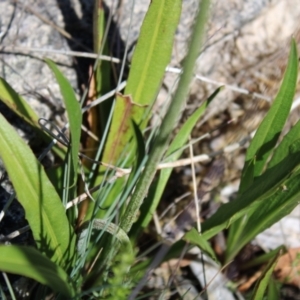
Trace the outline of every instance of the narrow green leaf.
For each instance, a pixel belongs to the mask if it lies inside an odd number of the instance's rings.
[[[114,224],[109,222],[108,220],[95,219],[92,221],[91,228],[100,231],[104,231],[108,233],[118,240],[121,244],[124,244],[129,247],[130,250],[133,254],[133,250],[131,246],[131,243],[126,233],[118,226]],[[85,243],[86,237],[89,233],[90,228],[89,227],[89,222],[87,222],[82,226],[81,230],[82,229],[79,236],[77,244],[77,248],[80,255],[84,255],[84,254],[86,250]]]
[[[124,94],[131,95],[133,102],[144,107],[143,109],[135,110],[131,111],[130,116],[124,119],[124,108],[122,102],[117,99],[107,143],[105,149],[103,161],[113,163],[117,161],[124,149],[124,145],[128,145],[133,135],[132,129],[130,123],[132,118],[142,131],[148,121],[150,109],[154,102],[158,93],[164,75],[165,69],[170,60],[175,32],[176,28],[178,24],[181,10],[181,0],[152,0],[142,26],[140,34],[133,57],[127,85]],[[114,159],[110,160],[112,148],[114,152]],[[116,134],[120,136],[117,145],[115,142],[116,138]],[[129,128],[125,131],[120,131],[120,125],[124,128]],[[146,106],[148,113],[146,116]],[[133,150],[131,146],[129,150]]]
[[[278,251],[277,255],[271,260],[265,269],[263,273],[257,282],[251,299],[256,300],[263,300],[264,298],[264,294],[269,283],[271,279],[272,274],[277,262],[280,255],[281,255],[280,251]]]
[[[39,127],[38,122],[38,117],[34,111],[22,97],[17,93],[15,91],[3,78],[0,78],[0,99],[15,113],[21,118],[32,126],[35,127]]]
[[[281,251],[282,255],[286,253],[287,251],[286,247],[284,246],[280,246],[272,250],[271,250],[268,252],[258,256],[243,264],[239,269],[242,271],[244,271],[260,265],[268,263],[278,252],[279,251]]]
[[[239,221],[231,227],[228,239],[227,255],[232,256],[231,252],[232,250],[235,254],[238,248],[239,249],[246,243],[250,241],[255,235],[261,231],[257,226],[261,224],[261,222],[257,222],[256,218],[257,212],[259,216],[263,210],[265,216],[261,219],[264,221],[269,218],[269,214],[275,214],[272,219],[274,221],[269,221],[270,224],[274,223],[278,220],[279,216],[276,217],[276,205],[275,207],[275,211],[272,212],[268,210],[268,207],[264,208],[259,206],[256,214],[256,209],[254,212],[255,215],[251,216],[244,216],[244,225]],[[281,161],[289,156],[292,147],[296,147],[295,151],[297,151],[298,143],[300,136],[300,121],[298,121],[296,125],[288,132],[279,145],[275,150],[272,158],[268,165],[267,170],[272,168],[281,162]],[[278,212],[281,216],[281,208],[278,204]],[[281,191],[285,187],[281,186]],[[244,242],[240,242],[242,238]],[[250,231],[249,231],[249,226],[251,227]],[[251,226],[248,224],[253,224]],[[234,226],[234,230],[232,230]],[[280,199],[277,200],[280,201]]]
[[[158,175],[157,179],[151,186],[148,194],[147,199],[142,205],[139,219],[134,225],[132,229],[131,234],[135,234],[134,232],[140,231],[141,229],[146,228],[151,220],[154,213],[161,198],[168,180],[172,171],[172,167],[167,169],[162,169]],[[183,147],[187,142],[191,132],[211,101],[212,101],[223,88],[224,87],[218,87],[212,94],[188,119],[182,126],[177,134],[171,143],[165,155],[166,159],[162,162],[173,162],[177,160],[181,155],[183,151]]]
[[[243,228],[242,232],[234,245],[229,245],[231,246],[228,250],[228,255],[226,255],[226,261],[230,261],[242,248],[260,233],[274,224],[287,215],[291,213],[298,204],[300,193],[299,185],[300,175],[298,174],[290,177],[287,181],[282,184],[274,194],[260,202],[256,206],[247,220],[246,224]]]
[[[183,240],[197,246],[211,257],[213,260],[218,261],[218,260],[213,250],[207,240],[202,237],[201,234],[199,234],[195,228],[193,228],[188,232],[187,232],[183,238]]]
[[[295,91],[297,81],[298,63],[297,48],[294,40],[292,40],[290,53],[287,67],[282,84],[271,108],[259,127],[247,151],[246,160],[242,174],[239,192],[240,195],[248,189],[251,184],[255,189],[256,187],[255,183],[262,171],[267,161],[277,142],[279,136],[289,114]],[[250,214],[245,214],[242,218],[233,224],[230,229],[227,242],[228,246],[226,250],[226,257],[232,257],[231,251],[236,252],[237,248],[241,245],[239,241],[245,233],[244,227],[248,225]],[[277,165],[281,158],[283,160],[283,154],[289,152],[289,142],[280,146],[274,161],[269,168]],[[282,178],[277,176],[279,174],[283,174],[280,169],[277,175],[269,173],[271,177],[277,177],[278,182],[274,181],[274,186],[276,186]],[[295,141],[296,137],[292,137],[290,142]],[[294,162],[288,162],[289,165]]]
[[[74,91],[68,80],[64,76],[58,68],[54,62],[48,59],[44,59],[54,74],[59,85],[61,93],[63,97],[64,103],[66,107],[69,122],[70,126],[71,138],[71,153],[74,173],[76,177],[77,175],[78,153],[79,152],[82,117],[81,111],[79,103],[76,98]]]
[[[287,183],[287,180],[291,179],[296,172],[298,171],[300,162],[300,152],[294,149],[300,149],[299,141],[297,139],[295,147],[291,147],[290,151],[288,156],[275,166],[269,169],[263,174],[257,178],[253,184],[243,193],[234,200],[229,203],[222,205],[212,217],[207,220],[202,224],[203,234],[204,238],[209,238],[216,234],[221,230],[229,226],[240,217],[244,216],[248,213],[252,213],[257,204],[256,202],[259,201],[264,200],[271,196],[275,193],[282,190],[281,186]]]
[[[170,60],[175,31],[179,21],[181,6],[181,0],[152,0],[144,20],[132,61],[129,75],[124,95],[118,94],[116,98],[111,124],[101,161],[118,166],[120,162],[126,160],[127,162],[126,166],[132,167],[137,145],[134,136],[134,130],[131,124],[132,120],[140,127],[140,131],[143,131],[149,119],[149,113],[157,95],[165,72],[165,69]],[[105,205],[110,205],[115,196],[116,192],[114,187]],[[103,217],[99,214],[99,218]]]
[[[258,203],[251,213],[246,214],[240,220],[233,224],[235,229],[233,232],[231,226],[227,242],[226,255],[228,261],[231,260],[238,251],[255,237],[260,232],[278,221],[287,214],[295,207],[296,203],[292,200],[291,209],[289,205],[292,199],[284,198],[286,202],[281,203],[281,196],[286,196],[290,194],[288,192],[283,195],[279,193],[277,198],[272,200],[264,199],[263,203]],[[300,139],[296,140],[290,145],[288,154],[286,153],[285,161],[288,165],[282,165],[282,168],[291,168],[294,164],[294,169],[296,169],[299,162],[297,159],[293,161],[290,157],[293,152],[294,154],[300,153]],[[272,178],[277,177],[279,180],[285,177],[280,178],[279,175],[281,171],[277,174],[271,171],[275,169],[283,163],[281,162],[271,168],[267,169],[266,173]],[[276,187],[276,193],[279,191],[286,191],[286,183],[282,180],[273,185]],[[296,175],[293,170],[287,178],[288,179]],[[257,216],[261,216],[261,220],[257,220]],[[265,215],[262,218],[261,212]],[[269,201],[273,202],[269,206]],[[288,141],[284,141],[285,145]],[[292,192],[293,193],[297,192],[297,190]],[[253,185],[255,188],[255,181]],[[275,203],[275,207],[272,205]],[[291,192],[292,190],[287,191]]]
[[[40,129],[40,125],[38,123],[39,118],[35,112],[21,96],[17,93],[15,91],[4,79],[0,77],[0,100],[7,106],[22,119],[26,122],[31,126],[45,142],[50,143],[51,139],[44,131]],[[64,149],[60,148],[55,145],[52,150],[60,157],[63,158],[65,155]]]
[[[288,63],[280,89],[271,108],[259,127],[247,151],[245,164],[242,176],[239,192],[241,193],[249,187],[256,176],[260,175],[268,158],[275,146],[284,125],[289,114],[292,103],[295,93],[297,81],[298,65],[298,60],[297,47],[295,41],[292,39]],[[249,163],[253,162],[255,158],[254,170],[248,168]],[[249,175],[248,172],[254,173]]]
[[[97,53],[100,51],[103,46],[103,40],[105,29],[105,17],[104,13],[103,0],[96,0],[95,3],[93,13],[93,36],[94,52]]]
[[[17,194],[18,201],[22,204],[28,221],[36,242],[39,249],[55,262],[63,266],[69,266],[74,254],[75,240],[74,233],[68,221],[60,199],[57,193],[48,178],[42,166],[34,156],[31,150],[8,123],[0,113],[0,137],[1,141],[0,150],[0,155]]]
[[[134,189],[135,184],[138,179],[137,173],[141,171],[138,169],[142,168],[142,166],[146,153],[145,149],[145,145],[142,133],[140,130],[138,125],[132,120],[132,126],[134,130],[134,136],[135,142],[137,146],[135,157],[135,161],[130,174],[127,181],[126,182],[126,186],[123,188],[123,193],[127,194],[131,194],[132,190],[133,189]],[[122,190],[122,189],[121,185],[119,190]],[[124,185],[122,182],[119,184]],[[130,193],[129,191],[128,189],[130,189]]]
[[[121,227],[127,232],[131,229],[132,225],[136,218],[137,213],[147,193],[155,175],[157,166],[160,162],[168,147],[171,132],[176,124],[185,101],[193,74],[196,59],[199,55],[205,30],[205,26],[208,15],[210,2],[209,0],[201,1],[195,23],[193,33],[190,41],[188,54],[185,59],[183,65],[183,69],[174,98],[163,120],[159,131],[153,142],[153,146],[142,174],[137,184],[126,211],[126,218],[122,218]]]
[[[103,0],[96,0],[95,3],[93,13],[94,13],[93,20],[93,28],[94,52],[99,54],[110,55],[107,43],[105,39],[105,32],[107,24],[106,24],[104,7]],[[111,72],[113,69],[112,62],[106,61],[98,60],[95,72],[95,99],[103,95],[111,90]],[[101,137],[107,125],[108,119],[112,105],[113,99],[108,99],[102,103],[97,106],[97,110],[99,113],[99,119],[95,120],[100,124],[100,128],[98,128]]]
[[[286,157],[289,155],[290,149],[293,144],[295,144],[296,141],[300,139],[300,119],[289,131],[284,137],[280,144],[278,146],[275,150],[273,155],[267,167],[268,169],[271,168],[279,163]]]
[[[144,105],[152,105],[160,88],[161,82],[164,75],[166,66],[170,61],[173,45],[174,36],[180,17],[182,1],[178,0],[152,0],[142,26],[134,54],[132,60],[131,69],[126,88],[124,94],[131,94],[134,102]],[[135,122],[139,124],[143,117],[143,113],[138,113],[134,116]]]
[[[170,162],[174,161],[180,157],[183,151],[183,149],[182,148],[187,141],[193,129],[205,111],[207,107],[210,103],[219,93],[224,87],[222,86],[218,88],[209,96],[207,100],[203,102],[199,108],[194,112],[182,126],[170,145],[170,146],[167,151],[165,157],[164,162]]]
[[[280,294],[280,284],[272,277],[271,277],[268,285],[267,298],[267,299],[274,300],[279,300],[281,299]]]
[[[24,276],[31,278],[44,285],[48,286],[54,290],[69,298],[75,295],[74,289],[70,283],[68,276],[63,269],[54,263],[35,249],[30,247],[9,245],[8,246],[0,245],[0,269],[1,271]]]

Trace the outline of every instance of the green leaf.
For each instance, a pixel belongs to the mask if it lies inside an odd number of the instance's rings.
[[[202,224],[203,234],[204,238],[209,238],[216,234],[223,229],[230,226],[233,222],[249,213],[250,215],[257,206],[259,201],[266,200],[271,196],[282,191],[282,186],[290,184],[289,180],[292,180],[297,174],[300,162],[300,150],[296,151],[297,148],[300,149],[299,141],[298,139],[290,150],[289,155],[282,160],[279,164],[269,169],[263,174],[257,178],[253,184],[243,193],[234,200],[229,203],[222,205],[212,217],[207,220]],[[234,248],[234,244],[230,244],[227,246]]]
[[[271,279],[272,274],[277,262],[280,255],[281,255],[280,251],[278,251],[277,255],[271,260],[265,269],[263,273],[257,282],[251,299],[256,300],[263,300],[264,298],[264,294],[269,283]]]
[[[238,240],[236,240],[234,245],[230,245],[227,250],[226,257],[226,261],[230,261],[242,248],[256,236],[261,232],[268,228],[293,211],[294,208],[298,205],[298,201],[300,193],[299,188],[297,185],[298,184],[300,177],[299,173],[297,176],[293,176],[282,185],[282,187],[279,187],[276,193],[260,202],[255,207],[252,211],[250,216],[247,220],[246,226],[243,227],[242,235],[241,233]]]
[[[130,155],[135,154],[142,149],[136,149],[140,147],[144,148],[144,143],[141,134],[133,124],[136,124],[133,119],[130,119],[132,111],[141,109],[141,107],[132,102],[132,99],[130,95],[125,95],[117,94],[117,101],[121,104],[120,108],[123,113],[122,118],[118,120],[119,124],[119,128],[115,127],[111,129],[117,131],[113,131],[113,137],[110,141],[112,143],[110,148],[107,148],[108,144],[104,147],[110,151],[105,152],[104,156],[101,160],[107,163],[114,164],[111,162],[115,161],[115,165],[125,167],[124,161],[126,165]],[[101,205],[107,206],[111,205],[120,195],[125,188],[124,187],[125,182],[127,181],[125,177],[118,179],[114,184],[113,188],[112,188],[109,193],[105,198],[105,202]],[[132,141],[137,147],[133,153],[133,149],[129,147],[131,146],[123,139],[124,133],[125,136],[128,131],[132,131],[133,135],[132,137]],[[144,154],[144,149],[142,152],[135,156],[135,164],[138,168],[138,160],[144,159],[140,156]],[[89,220],[92,212],[93,204],[89,205],[89,211],[86,217],[86,220]],[[99,211],[96,218],[104,218],[106,211]],[[122,147],[122,153],[118,153],[120,144]],[[103,166],[99,172],[105,174]],[[131,173],[134,175],[130,175],[130,180],[135,176],[134,172]],[[130,121],[128,124],[128,120]],[[125,144],[122,143],[126,142]]]
[[[131,235],[134,235],[140,230],[147,227],[152,218],[153,215],[161,198],[168,180],[171,174],[173,168],[161,169],[155,182],[151,186],[148,195],[147,200],[142,204],[141,209],[139,220],[135,223],[133,229],[132,227]],[[166,153],[164,163],[176,161],[181,155],[184,149],[183,147],[187,142],[191,132],[197,123],[200,117],[202,116],[210,102],[212,101],[223,88],[224,87],[219,87],[212,94],[188,119],[182,126],[170,145]]]
[[[193,228],[188,232],[187,232],[183,238],[185,241],[197,246],[211,257],[213,260],[218,261],[217,257],[216,257],[214,252],[207,240],[202,237],[201,234],[199,234],[195,228]]]
[[[0,99],[15,113],[22,119],[34,127],[39,127],[38,122],[38,117],[34,111],[22,97],[2,78],[0,78]]]
[[[251,241],[253,237],[260,233],[263,229],[272,225],[290,212],[295,207],[297,203],[291,199],[286,198],[292,190],[288,189],[283,183],[278,189],[285,192],[280,194],[274,199],[266,200],[254,210],[252,215],[245,217],[243,227],[241,223],[234,224],[237,229],[233,232],[231,232],[232,228],[230,228],[227,251],[227,256],[232,256],[247,243]],[[299,140],[300,138],[300,121],[298,121],[294,127],[289,131],[275,150],[272,158],[268,165],[267,170],[270,170],[280,163],[290,155],[291,151],[296,152],[300,150]],[[290,165],[294,163],[295,167],[297,163],[296,161],[290,161]],[[231,234],[235,238],[231,240]],[[271,172],[269,176],[273,176]],[[269,201],[273,202],[269,205]]]
[[[113,164],[117,162],[121,154],[124,150],[124,145],[128,145],[133,135],[133,131],[130,125],[132,118],[142,131],[148,121],[150,109],[156,98],[164,75],[165,69],[170,60],[175,32],[179,20],[181,9],[181,0],[152,0],[142,26],[140,34],[133,57],[127,85],[124,93],[125,97],[131,95],[133,103],[142,106],[143,109],[132,110],[129,115],[125,117],[123,102],[117,97],[112,121],[107,143],[105,149],[103,161],[108,162]],[[113,148],[114,156],[110,155]],[[130,146],[129,152],[133,150]]]
[[[40,129],[40,125],[38,123],[39,118],[35,112],[21,96],[17,93],[15,91],[4,79],[0,77],[0,98],[3,103],[7,106],[22,119],[30,125],[38,134],[45,142],[50,143],[51,139],[44,131]],[[53,150],[59,157],[64,158],[65,154],[64,150],[56,145],[53,148]]]
[[[49,257],[53,261],[63,266],[69,266],[74,255],[75,239],[74,233],[66,217],[65,210],[57,193],[48,178],[42,166],[34,156],[31,150],[8,123],[0,113],[0,137],[1,141],[0,150],[0,155],[17,194],[18,201],[22,204],[23,207],[38,248]]]
[[[79,152],[82,117],[81,111],[79,103],[76,98],[74,91],[68,80],[64,76],[58,68],[54,62],[48,59],[45,59],[46,62],[51,69],[55,76],[60,88],[61,93],[63,97],[64,103],[66,107],[69,122],[70,126],[71,138],[71,152],[74,174],[76,177],[77,175],[78,153]]]
[[[170,162],[174,161],[180,157],[184,149],[182,149],[182,148],[187,141],[193,129],[197,123],[198,121],[205,111],[207,107],[210,103],[219,93],[223,88],[222,86],[218,88],[217,88],[207,100],[203,102],[203,103],[188,119],[182,126],[168,149],[165,156],[164,162]]]
[[[55,264],[46,257],[44,256],[38,251],[36,249],[24,246],[19,246],[7,245],[9,246],[0,245],[0,269],[1,271],[24,276],[31,278],[44,285],[48,286],[54,290],[69,298],[75,295],[74,289],[70,283],[68,276],[62,268]]]
[[[268,285],[267,298],[268,299],[276,300],[280,300],[280,287],[278,282],[276,282],[276,280],[271,277]]]
[[[162,79],[164,75],[166,66],[170,61],[173,45],[174,36],[180,17],[182,1],[176,0],[152,0],[144,20],[134,54],[132,60],[131,69],[125,91],[125,94],[131,94],[134,102],[144,105],[152,105],[160,88]],[[143,113],[138,113],[134,116],[135,122],[139,124],[143,117]],[[143,122],[145,126],[146,121]]]
[[[107,25],[105,18],[105,12],[103,4],[103,0],[96,0],[94,5],[93,28],[94,52],[99,54],[110,55],[110,53],[107,42],[105,39],[105,29]],[[95,72],[95,99],[107,93],[112,89],[111,84],[111,73],[114,68],[112,62],[100,60],[97,60],[97,66]],[[103,134],[107,125],[112,105],[113,98],[111,98],[99,104],[96,109],[100,113],[96,121],[96,122],[100,124],[98,129],[99,131],[100,139]]]
[[[281,162],[284,158],[288,156],[291,150],[292,144],[297,145],[296,141],[300,139],[300,119],[289,131],[284,137],[280,144],[278,146],[275,150],[273,155],[269,163],[268,164],[267,169],[271,168],[275,166]]]
[[[268,263],[278,252],[279,251],[281,251],[282,255],[286,253],[287,251],[286,247],[284,246],[280,246],[272,250],[271,250],[268,252],[258,256],[243,264],[240,268],[241,272],[242,271],[248,270],[256,266],[260,266],[260,265]]]
[[[152,0],[142,26],[140,34],[133,57],[127,84],[124,95],[118,94],[115,100],[110,128],[101,161],[118,166],[124,161],[128,163],[123,167],[132,167],[137,145],[134,136],[134,130],[132,126],[132,120],[137,124],[142,132],[148,122],[151,109],[159,90],[165,71],[165,69],[170,60],[175,32],[180,17],[181,5],[181,0]],[[112,190],[104,205],[110,205],[115,198],[117,185]],[[92,208],[91,204],[86,219],[88,219]],[[103,217],[99,211],[98,218]]]
[[[289,114],[295,93],[297,81],[298,67],[298,60],[297,47],[295,41],[292,39],[289,58],[287,68],[279,91],[271,108],[259,127],[247,151],[245,165],[243,171],[239,192],[241,193],[247,189],[252,183],[256,176],[261,174],[268,158],[275,146],[284,125]],[[255,158],[254,168],[248,168],[248,165],[252,163]]]
[[[293,211],[293,210],[298,204],[300,193],[299,185],[300,175],[298,174],[293,176],[283,183],[274,194],[260,202],[258,204],[253,210],[246,223],[239,237],[236,241],[234,245],[229,245],[231,246],[228,250],[228,254],[226,257],[226,261],[230,261],[241,249],[261,232],[268,228]]]
[[[159,129],[158,133],[155,138],[144,170],[140,177],[130,201],[125,214],[127,216],[121,222],[121,227],[127,232],[131,229],[132,225],[136,218],[139,209],[147,193],[156,173],[156,169],[167,149],[171,134],[172,131],[176,125],[187,96],[190,83],[192,79],[195,63],[200,51],[204,35],[206,22],[208,16],[210,0],[202,1],[199,7],[198,14],[195,20],[195,25],[189,46],[189,50],[183,64],[183,70],[178,85],[177,90]]]
[[[292,40],[288,64],[280,89],[269,112],[260,125],[247,151],[246,160],[242,174],[241,182],[239,190],[240,195],[248,189],[251,185],[255,190],[257,181],[262,179],[257,178],[261,173],[267,161],[277,142],[279,136],[289,114],[292,102],[294,97],[297,80],[298,64],[297,48],[295,42]],[[245,231],[245,227],[249,222],[250,213],[247,213],[238,221],[233,224],[230,229],[227,242],[226,257],[232,257],[232,252],[237,253],[236,250],[240,248],[241,245],[239,241],[243,235],[248,236]],[[281,146],[280,146],[275,158],[269,168],[276,167],[281,160],[282,160],[289,150],[290,142],[286,142]],[[269,173],[271,177],[274,177],[273,184],[278,187],[278,183],[284,178],[276,175],[284,174],[283,170],[278,170],[277,174]],[[293,133],[294,137],[291,138],[291,141],[295,141],[297,136]],[[289,160],[288,165],[294,164]],[[283,165],[282,168],[284,169],[287,167]],[[275,177],[277,177],[277,182],[275,181]]]

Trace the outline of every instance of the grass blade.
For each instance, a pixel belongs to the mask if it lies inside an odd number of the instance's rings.
[[[66,107],[69,122],[70,126],[71,138],[71,153],[74,173],[76,177],[77,175],[78,153],[79,152],[82,117],[81,111],[79,103],[76,98],[74,91],[68,80],[64,76],[53,61],[46,59],[46,62],[54,74],[59,85],[61,93],[63,97],[64,103]]]
[[[207,240],[203,238],[195,228],[192,228],[191,230],[184,235],[183,240],[193,245],[195,245],[197,246],[206,253],[214,260],[217,262],[218,260],[216,256],[214,251],[211,246]]]
[[[275,166],[280,163],[283,159],[289,155],[290,150],[292,146],[296,141],[300,139],[300,119],[289,131],[284,137],[282,141],[275,150],[273,155],[269,163],[268,164],[267,169],[271,168]]]
[[[255,182],[257,182],[259,174],[261,174],[269,156],[274,149],[282,129],[289,114],[292,103],[294,97],[297,80],[298,62],[297,48],[294,40],[292,40],[290,53],[287,67],[282,84],[271,108],[260,125],[247,151],[244,168],[242,174],[240,186],[239,190],[239,194],[243,194],[251,185],[256,188]],[[236,253],[236,251],[241,245],[239,241],[244,235],[248,236],[244,227],[248,225],[250,214],[245,214],[242,218],[233,224],[230,229],[227,242],[228,246],[226,252],[228,257],[232,257],[231,251]],[[282,155],[290,150],[288,145],[283,145],[284,149],[280,147],[273,162],[269,167],[275,167],[283,157]],[[276,175],[269,173],[272,177],[277,177],[279,182],[282,178],[277,176],[281,172],[280,169]],[[274,187],[279,183],[274,180]],[[290,140],[296,140],[294,137]]]
[[[298,60],[297,47],[295,41],[292,39],[289,58],[287,68],[279,91],[271,108],[259,127],[247,151],[245,160],[246,160],[243,171],[241,181],[239,192],[241,193],[247,189],[252,183],[255,178],[256,177],[261,174],[268,158],[275,146],[284,125],[289,114],[295,93],[297,81],[298,67]],[[250,164],[252,167],[248,168]]]
[[[245,219],[245,223],[242,227],[240,222],[234,227],[238,227],[238,231],[235,231],[234,234],[230,232],[227,250],[227,256],[234,256],[233,253],[235,253],[259,233],[273,224],[289,213],[297,204],[297,203],[291,200],[288,196],[292,189],[285,184],[282,184],[279,188],[278,196],[270,199],[266,199],[254,210],[252,214]],[[285,159],[287,160],[293,147],[295,147],[295,151],[297,151],[297,145],[299,145],[300,133],[300,121],[298,121],[296,125],[288,132],[274,152],[274,154],[268,166],[267,171],[279,164]],[[296,167],[297,161],[290,161],[290,165],[294,163]],[[230,235],[235,235],[233,240]],[[283,195],[285,199],[282,199]]]
[[[263,300],[264,298],[264,294],[269,283],[271,279],[272,274],[277,262],[280,255],[281,255],[281,251],[278,251],[277,255],[272,259],[266,267],[263,273],[257,282],[251,299],[256,300]]]
[[[256,236],[263,231],[268,228],[293,211],[293,210],[298,204],[300,194],[299,185],[300,176],[299,173],[292,176],[278,188],[276,192],[269,197],[258,202],[253,208],[251,214],[246,223],[238,239],[235,240],[235,244],[229,247],[226,251],[226,261],[232,260],[239,251]]]
[[[173,169],[171,168],[161,170],[156,181],[151,185],[146,201],[142,204],[141,209],[139,220],[135,223],[133,229],[132,227],[131,235],[135,235],[139,231],[147,227],[152,218],[153,214],[154,213],[161,198],[166,185]],[[201,116],[202,116],[210,102],[215,98],[222,88],[220,87],[194,112],[182,126],[174,139],[171,143],[166,153],[164,162],[172,162],[177,160],[181,155],[183,151],[183,147],[187,142],[191,132],[194,127]]]
[[[212,217],[207,220],[202,224],[203,234],[206,238],[210,238],[216,234],[221,230],[229,226],[240,217],[245,216],[245,214],[252,213],[258,202],[267,199],[278,191],[282,190],[281,186],[287,183],[289,179],[293,179],[293,174],[295,175],[299,168],[300,162],[300,151],[296,149],[300,149],[299,140],[297,140],[291,148],[288,156],[275,166],[269,169],[263,174],[257,178],[257,179],[245,192],[229,203],[222,205]],[[231,247],[230,243],[227,247]],[[232,246],[233,250],[234,246]]]

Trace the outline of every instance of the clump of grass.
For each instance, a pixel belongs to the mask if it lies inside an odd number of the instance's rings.
[[[171,142],[171,137],[181,113],[193,75],[194,65],[200,51],[209,10],[209,1],[203,0],[200,5],[188,53],[184,62],[177,89],[161,122],[148,133],[146,127],[151,117],[151,109],[157,96],[171,54],[174,35],[180,16],[181,0],[153,0],[144,21],[132,61],[125,89],[113,85],[105,75],[111,72],[110,65],[98,60],[95,64],[86,103],[78,101],[68,81],[52,61],[46,60],[59,84],[69,121],[65,128],[59,128],[48,120],[39,119],[23,98],[14,91],[4,79],[0,79],[0,99],[36,130],[42,139],[51,143],[42,156],[51,149],[62,162],[60,167],[46,172],[40,161],[0,114],[0,132],[1,138],[0,155],[15,189],[17,198],[24,208],[29,225],[36,243],[35,247],[0,245],[0,270],[32,278],[41,284],[37,289],[37,295],[72,298],[111,299],[126,299],[141,292],[143,280],[153,268],[150,258],[139,262],[135,257],[139,234],[147,227],[157,207],[173,167],[156,172],[160,163],[171,163],[178,159],[187,146],[190,133],[207,106],[222,88],[219,88],[184,123]],[[192,229],[181,238],[163,247],[159,261],[178,256],[187,242],[198,247],[217,261],[217,257],[208,240],[225,228],[229,228],[224,264],[234,259],[240,250],[260,232],[287,214],[297,205],[300,155],[299,135],[299,121],[277,147],[276,144],[289,112],[295,91],[297,76],[297,47],[292,41],[288,66],[279,92],[270,111],[260,126],[248,149],[238,197],[233,201],[222,206],[196,230]],[[96,0],[94,15],[94,37],[95,53],[106,54],[107,48],[105,44],[106,26],[103,9]],[[279,254],[275,252],[271,259],[263,278],[257,285],[253,298],[263,294]],[[83,119],[87,119],[88,134],[84,141],[80,139]],[[68,126],[70,136],[65,135]]]

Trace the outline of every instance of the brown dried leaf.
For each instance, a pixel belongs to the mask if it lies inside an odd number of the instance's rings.
[[[276,278],[281,282],[286,283],[297,286],[297,287],[300,286],[300,247],[298,248],[293,248],[289,249],[287,253],[280,257],[274,270],[275,272]]]
[[[245,292],[249,290],[254,283],[258,280],[262,273],[262,269],[261,269],[256,272],[249,278],[238,287],[238,290],[241,292]]]

